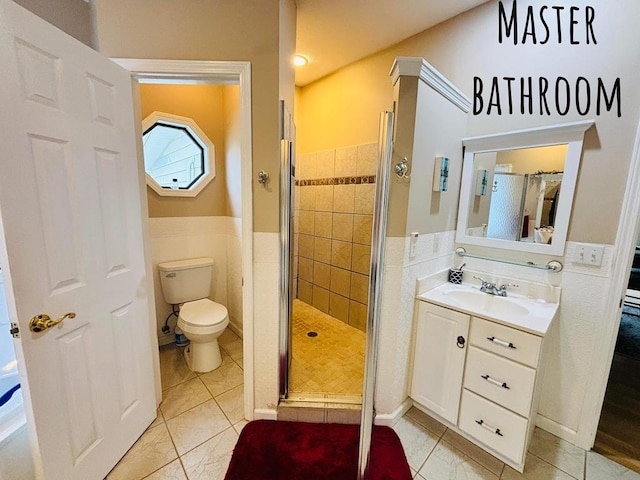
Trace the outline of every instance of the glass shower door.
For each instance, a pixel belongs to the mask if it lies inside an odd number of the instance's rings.
[[[528,175],[524,174],[501,172],[496,172],[494,177],[487,229],[487,238],[520,241],[522,236],[524,205],[525,205],[526,189],[528,181]]]

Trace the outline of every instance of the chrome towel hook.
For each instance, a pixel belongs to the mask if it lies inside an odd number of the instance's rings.
[[[394,172],[398,178],[404,178],[408,179],[412,176],[411,175],[408,171],[409,170],[407,157],[403,157],[403,159],[394,166]]]
[[[265,184],[268,182],[269,178],[269,173],[263,170],[260,170],[257,175],[257,179],[259,183],[264,185]]]

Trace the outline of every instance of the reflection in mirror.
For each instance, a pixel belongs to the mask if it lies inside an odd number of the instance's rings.
[[[563,256],[585,133],[593,124],[593,120],[570,123],[463,139],[464,159],[456,239],[458,243]]]
[[[556,208],[559,196],[567,150],[567,144],[550,146],[477,153],[474,157],[474,169],[476,173],[476,191],[467,224],[467,235],[514,241],[550,243],[553,235]],[[482,186],[483,182],[486,186],[483,193]]]

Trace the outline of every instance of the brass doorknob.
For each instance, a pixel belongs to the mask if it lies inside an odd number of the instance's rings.
[[[69,312],[60,317],[55,320],[51,320],[51,318],[46,314],[40,314],[35,316],[31,319],[29,323],[29,327],[32,332],[40,332],[57,325],[67,318],[73,319],[77,315],[73,312]]]

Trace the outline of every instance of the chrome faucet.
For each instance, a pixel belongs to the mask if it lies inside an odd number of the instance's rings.
[[[507,297],[507,287],[517,287],[520,285],[514,284],[505,284],[498,286],[494,283],[487,281],[481,277],[475,276],[472,278],[480,280],[481,284],[480,291],[491,295],[495,295],[503,297]]]

